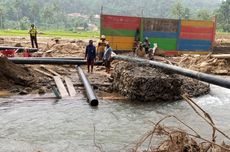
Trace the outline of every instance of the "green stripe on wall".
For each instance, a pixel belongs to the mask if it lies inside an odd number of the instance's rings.
[[[111,36],[123,36],[134,37],[136,32],[134,29],[134,31],[130,30],[121,30],[113,29],[103,28],[101,29],[101,33],[102,35]]]
[[[153,43],[157,43],[158,47],[159,48],[165,50],[176,50],[177,44],[177,39],[163,38],[149,38],[149,39],[151,43],[151,47],[153,47]]]

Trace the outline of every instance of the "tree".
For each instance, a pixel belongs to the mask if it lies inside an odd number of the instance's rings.
[[[226,1],[222,1],[222,2],[219,9],[218,8],[217,14],[217,18],[218,22],[220,25],[220,27],[224,30],[222,31],[229,32],[230,32],[230,0],[224,0]]]
[[[181,19],[184,12],[184,8],[181,2],[179,1],[178,0],[172,8],[172,14],[178,18],[180,19],[180,17]]]
[[[13,5],[16,12],[17,22],[18,29],[20,29],[20,21],[19,20],[21,11],[20,6],[21,4],[19,0],[15,0],[15,1]]]
[[[24,16],[24,17],[20,19],[20,29],[24,30],[28,29],[29,25],[30,25],[30,21],[29,18]]]
[[[183,13],[182,16],[182,17],[186,19],[190,19],[191,15],[190,10],[189,8],[185,8]]]
[[[198,11],[197,14],[197,18],[201,20],[210,20],[211,16],[210,13],[211,12],[206,9],[202,9]]]
[[[53,19],[53,11],[49,8],[51,7],[47,6],[43,9],[42,14],[42,18],[44,21],[46,25],[44,26],[48,27],[48,23],[50,23]]]
[[[4,6],[3,7],[0,3],[0,28],[3,29],[4,25],[3,27],[4,23],[2,22],[4,22],[3,17],[5,13]]]
[[[30,12],[32,16],[32,18],[31,18],[34,24],[35,22],[36,24],[36,18],[38,18],[39,14],[39,9],[40,11],[39,6],[39,5],[37,1],[35,0],[31,0],[29,4],[31,4],[29,6]]]
[[[87,23],[91,21],[92,24],[99,23],[99,19],[94,19],[93,16],[100,13],[100,9],[103,4],[103,12],[106,14],[116,15],[137,16],[142,16],[142,10],[144,10],[144,17],[157,18],[192,18],[193,13],[190,11],[199,10],[203,8],[209,8],[206,10],[211,10],[218,9],[221,0],[171,0],[140,0],[125,0],[121,1],[111,0],[50,0],[0,0],[0,6],[3,10],[4,16],[0,10],[0,22],[3,21],[0,24],[0,28],[4,26],[6,28],[20,28],[20,22],[23,16],[28,17],[31,22],[34,23],[41,28],[58,28],[62,27],[68,29],[70,29],[75,26],[75,20],[69,19],[66,14],[75,13],[79,13],[90,16],[90,19],[87,19]],[[202,18],[203,15],[198,16]],[[193,17],[197,17],[197,13],[196,15]]]

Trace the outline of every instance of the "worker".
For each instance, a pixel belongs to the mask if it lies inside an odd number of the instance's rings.
[[[106,46],[106,39],[105,35],[102,35],[99,42],[98,43],[97,48],[97,52],[98,58],[99,60],[103,60],[104,51]]]
[[[140,41],[140,32],[139,28],[137,28],[135,34],[135,39],[136,41]]]
[[[34,43],[37,49],[38,48],[37,39],[37,30],[34,24],[31,24],[31,27],[29,31],[31,42],[32,48],[34,48]]]
[[[140,35],[140,31],[139,28],[137,28],[135,34],[133,46],[133,53],[135,56],[135,51],[138,47],[139,46],[140,38],[139,39]]]
[[[139,44],[139,40],[137,39],[134,40],[133,49],[133,53],[135,56],[135,50],[138,48]]]
[[[142,58],[146,58],[145,57],[146,52],[145,54],[145,48],[144,48],[142,43],[140,42],[138,47],[135,52],[135,55]]]
[[[91,73],[93,73],[94,62],[96,61],[96,48],[93,44],[93,40],[89,40],[89,43],[86,47],[85,55],[85,59],[87,59],[88,73],[90,72],[90,66],[91,68]]]
[[[148,54],[150,46],[150,41],[149,43],[148,37],[145,37],[144,44],[143,45],[145,49],[145,53]]]
[[[111,47],[110,46],[109,42],[107,42],[106,45],[103,57],[104,64],[106,68],[106,72],[109,73],[110,73],[111,62],[112,60],[111,56],[113,51]]]

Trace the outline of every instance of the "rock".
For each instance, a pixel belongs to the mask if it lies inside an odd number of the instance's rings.
[[[46,92],[46,88],[44,87],[42,87],[38,89],[38,94],[45,94]]]
[[[13,88],[13,89],[9,91],[12,93],[16,93],[20,92],[20,89],[18,88]]]
[[[76,43],[76,40],[71,40],[70,43]]]
[[[202,83],[198,81],[191,79],[175,74],[171,74],[170,72],[155,68],[147,66],[143,66],[131,63],[121,62],[116,65],[116,66],[112,75],[114,79],[112,86],[114,90],[118,91],[123,95],[133,100],[146,101],[173,101],[181,99],[181,94],[186,93],[192,96],[196,96],[205,94],[209,92],[209,86]]]
[[[20,44],[22,43],[17,43],[16,42],[15,47],[24,47]]]
[[[18,93],[21,95],[26,95],[30,93],[24,89],[25,90],[22,90]]]
[[[113,82],[114,81],[114,77],[113,79],[110,75],[110,77],[108,77],[109,82]]]
[[[24,89],[28,92],[32,92],[32,88],[28,87],[27,87]]]

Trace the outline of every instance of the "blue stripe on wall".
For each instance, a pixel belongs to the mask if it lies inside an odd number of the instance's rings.
[[[211,45],[180,45],[179,48],[179,50],[184,51],[209,51],[211,49]]]
[[[179,39],[179,41],[178,41],[181,46],[181,44],[184,45],[210,45],[213,43],[211,41],[207,40],[193,40],[183,39]]]
[[[149,37],[149,38],[153,37],[158,38],[177,38],[178,34],[177,32],[144,32],[144,37]]]
[[[178,48],[177,48],[178,50],[187,51],[185,50],[194,51],[209,51],[212,47],[212,42],[207,40],[191,40],[183,39],[179,39],[178,44]]]

